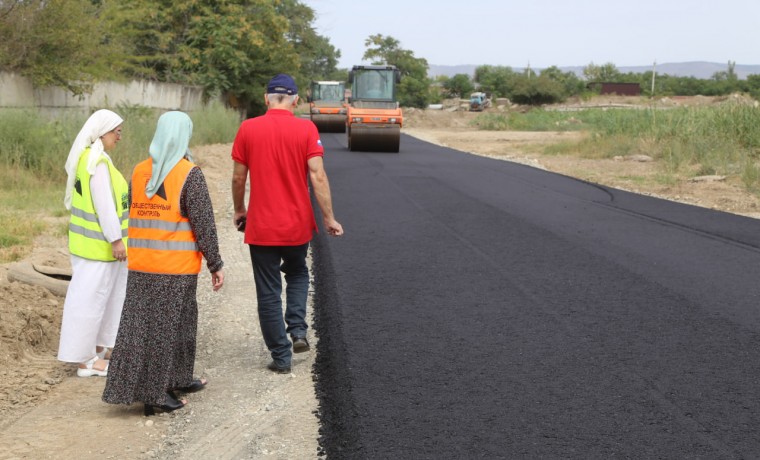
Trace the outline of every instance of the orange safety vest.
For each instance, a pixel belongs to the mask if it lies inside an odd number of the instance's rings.
[[[180,197],[188,174],[195,165],[183,158],[170,172],[156,194],[150,200],[145,193],[145,187],[152,174],[152,159],[147,159],[136,166],[133,172],[131,187],[132,198],[128,233],[130,244],[128,262],[128,270],[161,274],[198,274],[201,268],[202,256],[198,249],[196,237],[187,218],[182,216],[180,210]]]

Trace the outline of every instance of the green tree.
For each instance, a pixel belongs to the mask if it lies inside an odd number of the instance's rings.
[[[337,71],[337,63],[340,58],[341,54],[329,41],[329,39],[318,34],[313,25],[315,18],[315,11],[308,6],[296,0],[280,0],[276,7],[276,11],[288,20],[289,27],[286,37],[288,41],[299,55],[300,67],[300,73],[303,78],[303,85],[312,80],[320,80],[333,79]]]
[[[130,37],[133,47],[132,69],[136,77],[156,79],[160,81],[202,85],[208,96],[222,95],[229,104],[251,115],[263,112],[265,108],[263,97],[266,82],[276,73],[286,72],[298,77],[300,58],[289,38],[290,22],[283,12],[289,7],[297,8],[300,4],[294,1],[283,4],[266,0],[198,0],[190,2],[173,2],[169,0],[127,0],[123,6],[123,12],[116,20],[125,36]]]
[[[735,71],[735,62],[729,61],[726,71],[717,72],[712,75],[714,92],[718,94],[729,94],[741,91],[742,87]]]
[[[670,96],[674,95],[691,96],[701,94],[706,94],[706,80],[697,79],[696,77],[679,77],[666,74],[657,74],[655,80],[655,95],[662,96]],[[643,88],[647,88],[647,92],[651,92],[651,71],[644,74],[647,84],[642,85]]]
[[[564,98],[575,95],[582,94],[585,90],[585,83],[573,72],[564,72],[556,66],[551,66],[541,71],[540,76],[548,78],[548,79],[557,83],[562,86],[562,94]]]
[[[372,61],[374,65],[386,64],[396,66],[401,73],[402,78],[397,90],[399,102],[402,106],[424,108],[430,103],[430,90],[431,81],[427,76],[429,66],[425,58],[416,58],[412,51],[401,48],[399,41],[390,36],[385,37],[381,34],[375,34],[365,40],[366,50],[363,59]]]
[[[442,85],[447,96],[453,98],[465,98],[474,91],[474,85],[473,85],[469,75],[465,74],[457,74],[452,77],[444,81]]]
[[[81,94],[89,88],[91,82],[98,78],[114,78],[119,77],[124,55],[117,42],[110,39],[107,24],[108,11],[106,6],[89,0],[36,0],[0,1],[0,69],[15,71],[29,78],[35,86],[60,86],[68,89],[75,94]]]
[[[303,87],[312,79],[346,76],[335,67],[340,54],[326,38],[317,34],[313,26],[314,10],[297,0],[196,0],[185,2],[166,0],[124,0],[120,2],[107,2],[103,0],[0,0],[0,68],[17,71],[31,78],[36,86],[59,85],[81,94],[95,78],[138,78],[203,86],[208,97],[222,95],[231,104],[253,115],[264,110],[263,96],[265,83],[276,73],[290,72]]]
[[[618,82],[621,74],[617,68],[613,63],[609,62],[602,65],[598,66],[592,62],[583,68],[583,74],[585,79],[590,82]]]
[[[299,57],[291,43],[286,40],[287,20],[277,12],[269,0],[258,0],[218,5],[212,0],[195,12],[189,23],[187,41],[178,48],[180,69],[192,78],[191,82],[201,84],[208,94],[222,94],[231,103],[237,102],[238,107],[244,109],[249,116],[264,113],[266,107],[263,100],[266,82],[274,75],[283,72],[298,76]]]
[[[760,74],[752,74],[747,76],[747,81],[748,91],[752,97],[756,100],[760,101]]]
[[[735,71],[735,61],[728,61],[727,71],[721,71],[713,73],[712,79],[716,81],[726,81],[735,82],[739,79]]]
[[[551,104],[564,100],[564,88],[560,83],[542,74],[541,76],[529,78],[527,75],[522,75],[515,80],[511,93],[511,97],[512,101],[520,104],[531,105]]]
[[[489,94],[494,98],[499,97],[511,98],[512,91],[521,75],[514,71],[511,67],[483,65],[476,67],[473,80],[477,83],[480,90]]]

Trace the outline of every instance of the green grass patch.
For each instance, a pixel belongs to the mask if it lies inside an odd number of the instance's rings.
[[[512,119],[512,123],[513,129],[523,131],[533,131],[537,132],[556,131],[564,132],[569,131],[578,131],[583,130],[586,124],[584,120],[578,115],[582,112],[569,112],[549,111],[541,109],[537,109],[522,113],[516,113]]]
[[[60,174],[71,144],[84,121],[82,116],[71,116],[64,119],[52,119],[32,110],[2,109],[0,113],[0,166],[6,168],[17,168],[32,171],[36,174],[47,177],[54,177]]]
[[[0,263],[13,262],[19,260],[30,252],[34,238],[46,231],[47,225],[32,214],[18,211],[13,211],[3,210],[0,214]]]
[[[562,132],[588,130],[594,127],[600,117],[608,116],[594,111],[587,110],[575,111],[561,111],[538,109],[532,109],[525,112],[493,113],[485,113],[478,115],[469,125],[482,130],[498,130],[531,131],[535,132],[558,131]]]
[[[24,213],[4,213],[0,218],[0,247],[4,248],[25,243],[30,243],[33,237],[40,234],[43,229],[47,226],[42,222]]]
[[[650,181],[647,177],[636,175],[624,175],[620,177],[621,180],[629,182],[635,184],[642,185],[646,184]]]
[[[47,233],[59,236],[60,232],[59,227],[63,224],[52,224],[40,216],[49,216],[60,217],[65,209],[63,205],[63,185],[34,174],[28,170],[17,167],[0,168],[0,263],[14,262],[23,258],[30,252],[34,240],[37,236]]]
[[[64,209],[63,202],[65,181],[58,182],[49,180],[36,174],[29,170],[17,167],[0,168],[0,217],[6,212],[43,212],[47,215],[62,216],[60,210]]]
[[[33,110],[1,109],[0,114],[0,165],[6,169],[10,168],[28,170],[39,176],[66,184],[64,165],[74,139],[89,115],[70,110],[57,117],[52,117]],[[117,167],[125,176],[129,175],[136,164],[146,158],[160,113],[152,109],[135,105],[120,104],[111,109],[124,119],[122,139],[109,154]],[[203,109],[189,113],[194,125],[191,146],[232,142],[241,122],[238,112],[225,108],[221,103],[212,102]]]
[[[468,124],[480,130],[491,131],[502,131],[510,129],[515,129],[511,127],[508,115],[487,113],[479,115]]]
[[[580,142],[576,141],[560,141],[562,142],[552,143],[547,145],[542,148],[541,152],[546,155],[563,156],[579,156],[580,150]]]
[[[740,174],[741,181],[747,189],[755,193],[760,192],[760,167],[754,161],[748,160],[743,164]]]
[[[66,175],[64,167],[72,143],[88,116],[74,110],[62,112],[58,117],[31,110],[0,109],[0,263],[17,260],[28,253],[35,237],[44,234],[62,236],[67,234],[67,225],[53,219],[42,221],[39,216],[66,217],[68,213],[63,204]],[[121,104],[111,109],[124,119],[122,139],[109,154],[117,167],[127,179],[136,164],[148,157],[149,148],[160,113],[150,108]],[[241,122],[238,112],[224,108],[221,103],[211,103],[203,109],[189,113],[194,125],[191,146],[232,142]]]
[[[593,108],[569,112],[535,109],[522,113],[494,114],[488,113],[480,115],[471,122],[472,126],[482,130],[559,131],[583,130],[591,134],[577,143],[562,143],[546,146],[544,153],[552,155],[575,155],[586,158],[605,158],[642,154],[652,157],[662,166],[665,176],[718,174],[727,176],[738,175],[748,190],[760,190],[760,176],[755,162],[760,161],[760,109],[750,105],[729,101],[720,106],[659,109],[652,107],[641,109],[605,109]]]
[[[215,101],[206,106],[204,110],[191,113],[190,115],[194,125],[193,130],[193,136],[191,142],[191,146],[205,145],[223,143],[231,143],[236,135],[241,122],[242,121],[238,112],[226,108],[219,102]]]
[[[677,176],[668,172],[664,171],[655,175],[654,179],[656,183],[667,186],[675,186],[679,180]]]

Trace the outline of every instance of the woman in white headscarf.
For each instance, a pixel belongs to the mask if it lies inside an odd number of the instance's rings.
[[[215,291],[222,287],[224,278],[223,265],[219,250],[213,209],[205,179],[200,169],[190,160],[188,147],[192,132],[192,122],[187,114],[175,110],[161,115],[149,150],[150,156],[135,167],[131,179],[129,237],[130,251],[127,293],[103,398],[105,402],[115,404],[144,403],[144,415],[152,415],[156,408],[168,413],[187,404],[177,393],[193,393],[204,388],[207,382],[194,377],[197,321],[198,314],[196,296],[198,275],[204,258],[211,275],[212,287]]]
[[[126,234],[128,213],[128,184],[106,152],[112,150],[120,139],[123,119],[110,110],[98,110],[89,117],[74,141],[65,166],[68,175],[64,204],[70,212],[69,233],[69,246],[73,274],[65,300],[59,346],[58,359],[65,362],[79,363],[77,375],[81,377],[106,376],[108,371],[108,349],[114,346],[126,290],[127,270]]]

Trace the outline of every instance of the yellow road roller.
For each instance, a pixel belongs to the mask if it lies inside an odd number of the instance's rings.
[[[397,100],[396,91],[397,85],[400,81],[400,71],[393,65],[360,65],[353,67],[349,74],[352,92],[349,100],[348,111],[346,120],[349,151],[360,151],[399,152],[400,134],[403,118],[401,109]]]
[[[345,86],[344,82],[334,81],[311,81],[310,92],[307,99],[310,105],[310,116],[311,120],[317,127],[319,132],[332,132],[341,133],[345,132],[346,126],[346,117]]]

